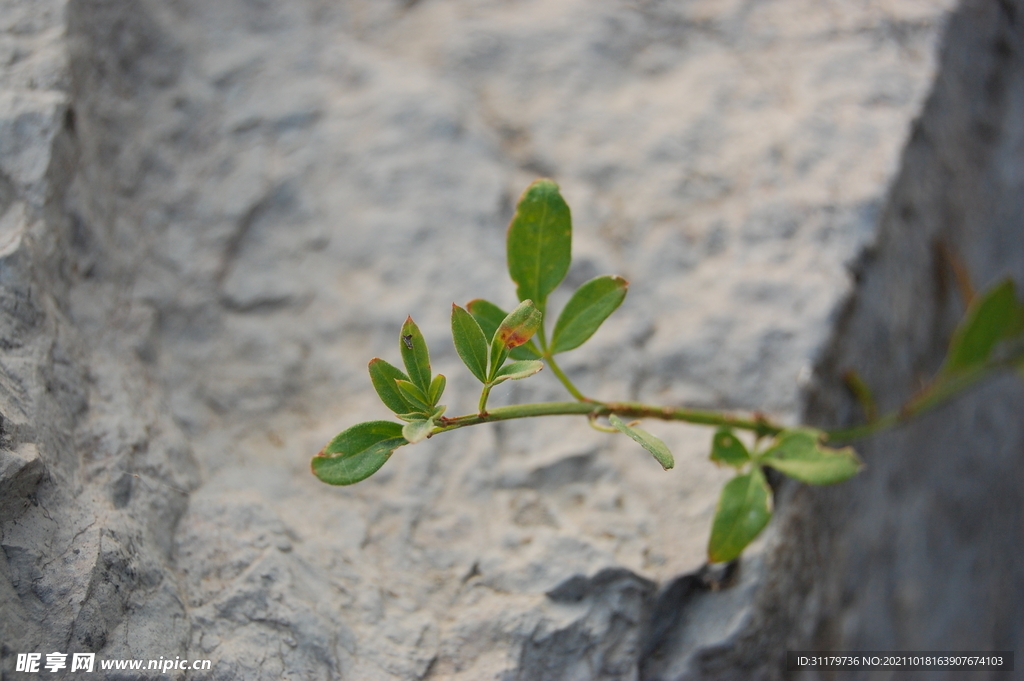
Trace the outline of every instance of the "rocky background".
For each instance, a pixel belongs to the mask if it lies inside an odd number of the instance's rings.
[[[951,2],[517,0],[300,0],[0,0],[0,674],[11,679],[17,652],[96,652],[99,659],[196,657],[214,661],[208,679],[652,679],[784,677],[784,649],[1024,648],[1024,572],[1012,543],[1023,535],[1021,385],[999,381],[916,426],[862,445],[869,469],[853,483],[832,489],[781,488],[776,522],[718,592],[700,566],[723,473],[706,461],[709,430],[648,423],[676,452],[677,469],[667,474],[633,443],[568,418],[470,428],[401,450],[373,479],[351,488],[331,488],[311,478],[307,461],[336,432],[358,421],[385,417],[364,368],[376,354],[397,362],[397,331],[408,313],[418,320],[448,386],[449,414],[473,410],[476,390],[449,342],[449,304],[483,296],[510,307],[515,296],[504,270],[504,230],[519,192],[538,175],[556,178],[575,214],[573,285],[608,272],[632,281],[627,301],[592,341],[562,364],[587,394],[769,412],[785,420],[851,424],[859,418],[837,377],[855,365],[886,407],[899,404],[938,363],[962,307],[935,244],[962,257],[979,287],[1009,272],[1024,282],[1024,65],[1024,3],[969,0],[950,17]],[[495,391],[494,403],[563,398],[555,378],[547,373]]]

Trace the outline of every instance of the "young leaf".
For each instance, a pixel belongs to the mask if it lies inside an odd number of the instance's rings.
[[[751,460],[749,453],[743,442],[736,437],[732,430],[726,427],[721,427],[714,433],[710,458],[713,462],[739,468]]]
[[[997,342],[1021,331],[1024,320],[1016,299],[1013,281],[1008,277],[973,300],[953,336],[941,374],[948,375],[985,363]]]
[[[488,344],[491,340],[498,327],[508,314],[491,302],[481,299],[476,299],[467,303],[467,309],[479,324]],[[517,360],[540,358],[541,354],[532,340],[510,351],[510,357]]]
[[[755,539],[768,522],[771,516],[769,501],[770,492],[763,474],[759,466],[754,466],[749,473],[736,476],[724,486],[717,506],[708,547],[708,557],[710,562],[720,563],[730,561],[738,557],[746,546]]]
[[[425,419],[408,422],[402,429],[402,436],[411,444],[417,443],[427,438],[434,426],[433,419]]]
[[[369,363],[368,368],[372,383],[379,397],[386,406],[397,414],[406,413],[412,406],[399,390],[395,382],[399,380],[409,381],[409,377],[403,372],[386,361],[379,358],[374,358]]]
[[[491,381],[497,375],[497,371],[508,356],[510,350],[526,343],[534,334],[542,323],[542,314],[530,300],[525,300],[506,316],[496,330],[491,342],[489,371]]]
[[[525,378],[535,374],[543,368],[543,363],[539,360],[523,360],[511,363],[500,368],[492,383],[496,385],[506,380],[515,380]]]
[[[422,413],[430,413],[433,408],[428,399],[427,395],[417,386],[411,382],[403,380],[397,380],[396,385],[399,390],[414,409],[418,410]]]
[[[616,276],[603,276],[591,280],[582,285],[572,296],[559,316],[554,329],[551,342],[551,353],[559,353],[574,349],[589,339],[610,314],[621,304],[627,292],[628,282],[623,278]]]
[[[479,323],[474,319],[473,315],[457,305],[453,304],[452,309],[452,331],[454,344],[459,355],[474,376],[482,382],[487,382],[488,341]]]
[[[534,300],[539,308],[543,309],[549,293],[557,287],[568,271],[571,259],[571,216],[569,208],[560,194],[557,184],[549,179],[539,179],[531,184],[520,197],[515,214],[509,226],[507,238],[507,257],[510,276],[517,285],[517,293],[520,300]]]
[[[408,444],[402,434],[403,427],[399,424],[387,421],[373,421],[358,424],[347,429],[331,440],[311,462],[312,471],[321,480],[332,485],[349,485],[365,479],[377,471],[388,459],[397,447]]]
[[[609,416],[609,423],[616,429],[625,434],[648,450],[662,466],[665,471],[674,467],[674,459],[671,453],[663,441],[645,430],[627,425],[617,415],[613,414]]]
[[[802,482],[819,485],[833,484],[850,478],[860,470],[862,465],[852,448],[834,449],[820,445],[821,432],[809,429],[786,430],[780,434],[773,445],[760,456],[760,462]]]
[[[417,326],[409,316],[403,325],[399,344],[402,358],[411,381],[425,393],[429,390],[431,375],[429,356],[426,342]]]
[[[444,391],[446,384],[446,379],[444,375],[439,374],[430,382],[429,391],[427,396],[432,409],[437,404]]]

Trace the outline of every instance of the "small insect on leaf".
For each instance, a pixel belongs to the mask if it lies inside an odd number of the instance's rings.
[[[771,517],[770,498],[770,491],[760,467],[755,465],[749,473],[736,476],[725,485],[720,496],[715,515],[708,547],[708,557],[710,562],[725,562],[735,559],[753,541],[766,525]]]
[[[777,436],[775,443],[758,458],[760,462],[777,470],[788,476],[809,484],[826,485],[844,481],[854,476],[863,466],[851,447],[836,449],[826,447],[820,444],[823,433],[812,429],[794,429],[784,431]]]
[[[628,436],[649,451],[662,466],[665,471],[674,467],[674,458],[666,445],[661,439],[642,429],[628,425],[613,413],[609,418],[609,423],[615,428]]]
[[[342,432],[329,442],[319,454],[312,459],[311,466],[313,473],[324,482],[335,485],[350,485],[365,479],[377,471],[388,460],[395,449],[408,443],[402,435],[403,428],[401,424],[387,421],[373,421],[356,424]]]
[[[425,393],[429,390],[431,375],[430,361],[426,343],[419,329],[409,316],[401,329],[400,348],[403,361],[411,381]]]
[[[743,442],[736,437],[732,430],[726,427],[720,427],[713,436],[712,449],[710,458],[713,462],[739,468],[751,460],[749,453]]]

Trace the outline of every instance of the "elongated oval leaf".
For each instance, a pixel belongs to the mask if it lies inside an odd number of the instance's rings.
[[[525,378],[533,375],[543,369],[543,362],[539,360],[523,360],[510,363],[500,368],[493,382],[495,385],[507,380],[516,380]]]
[[[775,443],[760,456],[760,462],[796,479],[810,484],[823,485],[831,484],[847,480],[859,471],[863,466],[852,448],[834,449],[820,445],[821,432],[810,429],[794,429],[782,432],[776,439]]]
[[[414,412],[429,413],[432,411],[432,406],[429,402],[427,395],[417,386],[410,381],[396,380],[396,386],[413,408]]]
[[[380,358],[374,358],[369,363],[368,368],[372,383],[379,397],[386,406],[397,414],[408,412],[412,405],[408,402],[399,390],[396,384],[397,379],[408,381],[409,377],[401,370]]]
[[[565,277],[571,261],[571,216],[569,208],[561,195],[557,184],[549,179],[539,179],[531,184],[520,197],[515,214],[509,226],[507,238],[507,257],[510,276],[517,285],[517,293],[520,300],[532,300],[543,310],[548,295]]]
[[[497,328],[491,342],[489,368],[489,377],[492,381],[511,350],[528,342],[540,326],[542,322],[542,315],[531,300],[525,300],[509,313]]]
[[[591,280],[582,285],[572,296],[559,316],[551,340],[551,353],[559,353],[574,349],[591,337],[605,320],[622,302],[627,294],[628,282],[619,276],[603,276]]]
[[[419,329],[410,316],[403,325],[399,344],[402,358],[411,381],[425,393],[428,392],[431,379],[431,373],[428,349],[424,338]]]
[[[1016,300],[1013,281],[1007,278],[974,299],[954,334],[941,373],[950,374],[982,364],[987,360],[996,344],[1003,339],[1020,332],[1023,322],[1021,309]]]
[[[479,324],[489,345],[496,330],[508,314],[496,305],[486,300],[476,299],[467,303],[467,309]],[[510,357],[517,360],[540,358],[541,354],[532,340],[510,351]]]
[[[732,430],[726,427],[721,427],[714,433],[710,458],[713,462],[739,468],[751,460],[748,450],[741,440],[736,437]]]
[[[609,423],[618,430],[625,434],[648,450],[666,471],[674,467],[674,459],[671,453],[663,441],[652,434],[642,429],[628,425],[613,413],[609,418]]]
[[[736,476],[724,486],[717,506],[708,547],[708,557],[710,562],[725,562],[735,559],[753,541],[766,525],[771,517],[770,498],[770,491],[760,467],[754,466],[750,473]]]
[[[444,391],[446,384],[446,379],[444,375],[438,374],[430,383],[428,395],[429,403],[432,409],[437,404]]]
[[[402,427],[402,435],[411,445],[419,442],[426,438],[430,433],[434,426],[433,418],[432,419],[418,420],[407,423]]]
[[[472,374],[482,382],[487,382],[488,341],[480,325],[470,312],[454,304],[452,304],[452,331],[454,344],[459,355]]]
[[[388,459],[397,447],[408,444],[402,434],[402,424],[386,421],[373,421],[357,424],[347,429],[331,440],[317,456],[313,457],[311,464],[312,471],[321,480],[332,485],[349,485],[365,479],[377,471]]]

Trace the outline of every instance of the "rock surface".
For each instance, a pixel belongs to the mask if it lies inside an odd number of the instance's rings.
[[[878,307],[893,278],[860,264],[865,290],[843,308],[864,248],[900,269],[898,220],[940,231],[984,284],[1010,264],[1021,149],[1008,113],[1020,96],[1018,36],[1007,28],[1009,56],[988,64],[990,107],[973,112],[956,89],[1002,20],[970,6],[953,25],[942,79],[906,152],[904,146],[930,86],[947,3],[689,2],[434,0],[265,3],[251,0],[0,0],[0,605],[0,654],[6,679],[19,652],[96,652],[98,659],[180,657],[211,659],[210,679],[653,679],[745,669],[779,675],[777,635],[834,646],[960,640],[953,629],[911,640],[897,635],[929,612],[920,608],[898,622],[880,614],[888,585],[920,604],[919,582],[881,581],[854,601],[838,600],[864,563],[843,559],[814,590],[777,578],[788,556],[812,575],[820,555],[852,555],[902,511],[857,515],[865,524],[839,522],[888,493],[884,441],[864,451],[875,471],[846,493],[785,489],[775,536],[714,594],[700,565],[722,473],[706,463],[707,430],[652,424],[678,457],[669,475],[630,441],[596,432],[571,419],[463,430],[403,450],[373,478],[353,488],[331,489],[310,476],[307,461],[334,433],[357,421],[387,417],[367,381],[365,362],[376,354],[395,362],[400,321],[412,313],[426,334],[436,369],[448,375],[450,414],[473,409],[473,386],[447,339],[449,303],[483,296],[509,307],[515,298],[503,269],[505,228],[518,193],[538,174],[556,178],[575,213],[573,285],[607,272],[632,281],[628,300],[595,338],[563,363],[587,394],[764,410],[795,420],[815,361],[823,381],[808,414],[823,423],[853,419],[828,380],[851,361],[895,404],[913,385],[906,366],[930,368],[957,314],[949,290],[914,334],[894,334],[906,348],[897,369],[874,357],[889,345],[855,346],[858,313],[882,328],[903,313]],[[494,394],[496,402],[562,398],[558,383],[547,372]],[[970,215],[976,207],[1003,240],[967,239],[967,226],[937,224],[929,215]],[[953,172],[967,159],[1001,179],[991,196]],[[913,573],[921,550],[894,564],[877,548],[877,567]],[[904,262],[909,280],[930,274],[924,255]],[[876,615],[895,632],[867,636]],[[893,201],[916,196],[910,218]],[[981,562],[1003,566],[988,543]],[[1001,610],[991,626],[1021,621]],[[785,544],[805,536],[808,556]],[[918,447],[910,430],[898,446]]]

